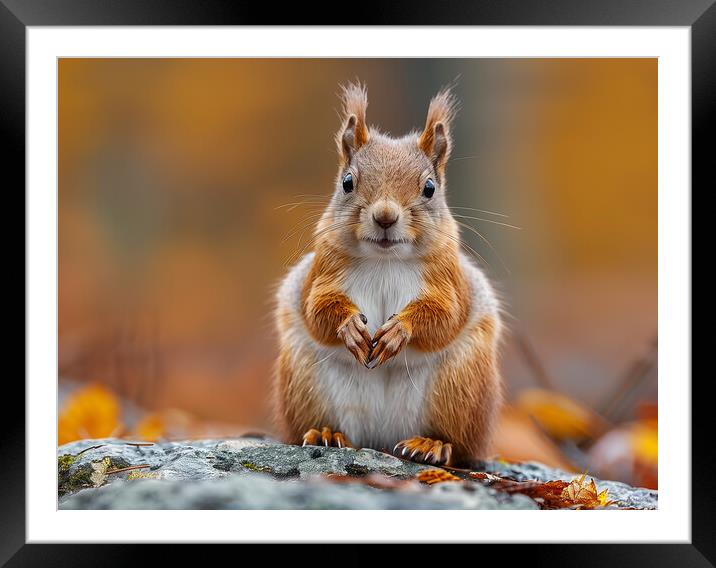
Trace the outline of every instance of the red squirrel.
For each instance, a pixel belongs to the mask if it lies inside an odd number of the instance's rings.
[[[501,397],[501,379],[497,361],[501,327],[499,300],[483,272],[461,251],[459,229],[446,202],[446,166],[452,149],[451,124],[456,112],[456,99],[447,88],[431,99],[424,129],[395,139],[366,124],[367,92],[360,84],[348,84],[342,91],[343,113],[342,126],[336,137],[340,165],[330,200],[315,229],[312,252],[306,254],[289,270],[277,292],[276,322],[281,346],[274,383],[277,420],[287,443],[341,447],[366,447],[389,452],[422,463],[451,465],[486,456]]]

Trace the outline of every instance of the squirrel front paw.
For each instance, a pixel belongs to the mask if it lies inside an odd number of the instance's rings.
[[[348,350],[351,352],[358,362],[367,367],[371,350],[372,339],[367,327],[367,317],[360,313],[352,316],[345,320],[338,330],[337,335],[343,342]]]
[[[378,329],[373,339],[373,348],[370,357],[369,368],[374,368],[382,364],[399,353],[409,341],[411,336],[410,330],[395,313],[387,322]]]

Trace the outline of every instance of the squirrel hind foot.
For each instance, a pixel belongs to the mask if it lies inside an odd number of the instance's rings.
[[[452,444],[424,437],[413,437],[400,442],[393,448],[393,453],[416,462],[435,465],[450,465],[452,454]]]
[[[351,448],[353,447],[349,439],[342,432],[334,432],[328,427],[324,426],[320,431],[317,429],[311,429],[303,434],[303,446],[309,446],[307,445],[343,448]]]

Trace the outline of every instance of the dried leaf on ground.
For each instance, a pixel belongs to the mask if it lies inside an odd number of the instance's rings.
[[[161,477],[159,473],[146,472],[139,470],[133,470],[127,475],[127,480],[146,479],[158,479]]]
[[[500,491],[508,493],[520,493],[528,496],[533,499],[544,509],[593,509],[607,507],[615,502],[608,499],[608,493],[606,489],[599,493],[593,478],[586,482],[586,474],[583,475],[569,482],[558,480],[546,482],[522,482],[503,480],[494,483],[490,486]]]
[[[105,483],[107,476],[107,471],[110,465],[110,458],[105,458],[98,462],[92,462],[91,465],[93,471],[90,476],[90,480],[95,488],[99,487]]]
[[[421,471],[416,475],[416,479],[422,483],[430,485],[438,483],[454,481],[462,481],[462,479],[442,469],[430,469]]]
[[[533,499],[544,509],[558,509],[571,506],[562,497],[562,491],[567,487],[568,483],[560,480],[546,482],[527,482],[505,481],[492,485],[492,487],[498,490],[509,493],[520,493],[528,496]]]
[[[591,509],[609,506],[615,502],[608,499],[608,493],[606,489],[599,493],[593,478],[591,478],[589,483],[585,483],[586,473],[579,478],[571,481],[569,485],[563,490],[561,497],[575,504],[580,505],[580,508]]]
[[[505,479],[496,475],[484,472],[470,471],[467,475],[472,478],[490,482],[502,481]]]

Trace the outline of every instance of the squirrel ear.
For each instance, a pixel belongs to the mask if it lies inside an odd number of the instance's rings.
[[[343,125],[336,138],[337,144],[344,165],[349,163],[354,153],[368,141],[369,133],[366,125],[367,93],[363,85],[351,83],[342,87],[343,115]]]
[[[430,102],[425,128],[418,140],[418,146],[432,161],[436,169],[442,174],[450,154],[452,143],[450,132],[450,125],[457,111],[457,102],[450,89],[446,88],[439,92]]]

